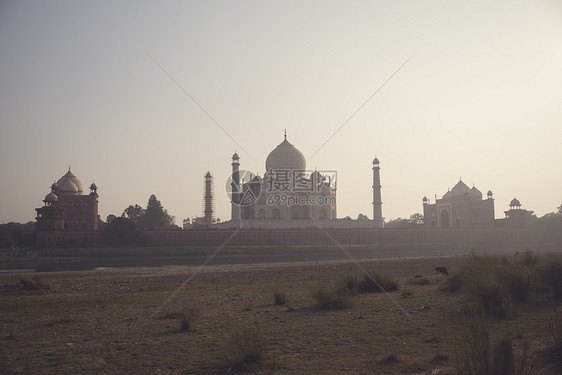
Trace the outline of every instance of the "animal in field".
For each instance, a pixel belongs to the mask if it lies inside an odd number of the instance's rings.
[[[438,274],[440,273],[446,276],[449,276],[448,272],[446,267],[435,267],[436,274]]]

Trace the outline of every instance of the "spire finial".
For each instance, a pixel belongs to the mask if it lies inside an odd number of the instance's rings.
[[[284,134],[284,138],[286,141],[287,137],[287,134],[286,129],[285,127]]]
[[[70,172],[71,169],[70,164],[68,168],[69,172]]]

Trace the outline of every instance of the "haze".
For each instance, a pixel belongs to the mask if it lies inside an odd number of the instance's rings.
[[[32,220],[52,182],[62,177],[69,165],[86,188],[93,180],[99,188],[101,219],[110,214],[120,215],[130,203],[144,206],[152,193],[177,220],[202,214],[203,176],[209,170],[214,175],[216,217],[230,219],[230,205],[223,186],[230,172],[230,157],[237,150],[242,167],[263,175],[267,154],[281,142],[286,128],[289,140],[306,155],[308,168],[338,170],[338,217],[372,214],[372,160],[376,155],[381,161],[383,216],[388,220],[422,211],[422,196],[440,197],[462,177],[467,184],[494,193],[496,217],[501,217],[513,197],[541,217],[561,205],[562,115],[562,4],[553,1],[457,1],[251,2],[147,2],[5,1],[0,4],[0,192],[0,222]],[[321,145],[413,54],[413,58],[321,149]],[[166,75],[153,59],[220,124],[239,146]]]

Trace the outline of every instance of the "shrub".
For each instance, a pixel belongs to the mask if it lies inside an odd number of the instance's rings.
[[[274,303],[277,305],[283,305],[287,303],[288,301],[288,299],[286,293],[277,288],[275,288],[274,290],[273,288]]]
[[[464,275],[460,272],[459,272],[452,274],[448,279],[447,277],[445,284],[440,289],[447,292],[460,292],[463,288],[464,279]]]
[[[200,315],[199,312],[193,309],[190,309],[185,312],[169,312],[164,315],[164,319],[180,319],[180,328],[177,330],[180,332],[189,332],[194,331],[195,327],[195,323],[198,319]]]
[[[457,363],[457,373],[460,375],[485,375],[489,373],[490,369],[489,357],[490,351],[489,330],[484,315],[480,314],[472,314],[469,318],[465,325],[465,330],[462,334],[462,341],[460,349],[460,354]]]
[[[360,284],[359,280],[355,274],[350,274],[346,275],[339,281],[342,287],[353,293],[359,293],[359,290]]]
[[[49,285],[42,283],[41,281],[28,279],[26,278],[20,277],[16,286],[18,289],[26,291],[30,291],[48,289],[50,288]]]
[[[262,333],[258,328],[246,326],[247,327],[238,327],[233,330],[230,335],[227,342],[228,354],[233,366],[242,369],[246,369],[250,367],[261,366],[266,358],[266,345],[264,337]]]
[[[510,295],[514,302],[523,302],[527,301],[529,294],[531,284],[531,280],[527,269],[523,268],[516,264],[508,264],[498,271],[498,278],[501,285],[505,292]]]
[[[186,331],[193,331],[194,329],[195,323],[199,316],[198,312],[197,312],[193,310],[190,310],[182,315],[181,320],[180,330],[185,332]]]
[[[513,351],[513,346],[512,341],[510,337],[505,334],[499,341],[496,345],[494,349],[493,360],[493,375],[510,375],[515,374],[515,359]]]
[[[549,331],[551,335],[553,342],[551,349],[552,353],[553,352],[559,355],[557,356],[562,359],[562,314],[557,310],[555,310],[552,321],[549,325]]]
[[[394,354],[392,354],[378,361],[377,364],[391,364],[398,363],[399,361],[398,357]]]
[[[374,271],[364,275],[360,279],[354,274],[346,275],[339,283],[341,287],[346,289],[351,292],[356,293],[378,292],[387,291],[394,291],[398,289],[398,282],[393,278],[383,273]]]
[[[537,255],[532,251],[528,249],[527,248],[520,256],[520,260],[521,264],[528,267],[533,266],[537,264],[539,260],[539,256]]]
[[[527,346],[523,348],[516,357],[511,337],[508,335],[503,335],[495,345],[490,341],[489,328],[485,316],[481,313],[471,313],[468,320],[465,325],[465,329],[461,337],[460,352],[457,356],[456,367],[456,372],[460,375],[529,375],[532,373],[534,366],[528,363],[528,359]]]
[[[316,289],[312,292],[312,296],[316,301],[315,308],[319,310],[340,310],[350,308],[352,305],[350,298],[348,289],[344,288],[339,285],[337,285],[330,288],[323,289],[321,288]]]
[[[514,303],[527,302],[531,288],[531,278],[527,269],[518,262],[506,257],[479,255],[472,253],[466,259],[460,270],[452,275],[443,286],[442,290],[452,292],[462,291],[466,294],[469,301],[475,303],[488,315],[503,318],[508,316]]]
[[[398,284],[396,280],[390,276],[386,274],[378,272],[373,271],[368,275],[364,275],[359,287],[359,293],[370,292],[394,291],[398,289]]]
[[[490,278],[475,279],[468,287],[467,291],[469,301],[477,304],[479,308],[483,310],[488,316],[492,316],[500,318],[506,318],[511,311],[512,305],[510,299],[497,281]]]
[[[562,298],[562,257],[552,254],[547,257],[544,260],[537,270],[539,278],[545,285],[553,294],[557,298]]]

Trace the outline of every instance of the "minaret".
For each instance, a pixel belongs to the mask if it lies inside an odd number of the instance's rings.
[[[213,223],[213,215],[214,213],[213,206],[212,175],[208,171],[205,176],[205,183],[204,206],[204,213],[205,227],[209,228]]]
[[[89,225],[88,230],[98,230],[98,199],[99,195],[97,193],[98,188],[93,181],[89,188],[90,192],[89,196],[91,206],[90,217],[88,225]]]
[[[382,209],[381,191],[380,176],[380,172],[379,161],[376,157],[373,161],[373,218],[374,224],[376,228],[383,228]]]
[[[232,223],[238,226],[240,224],[241,214],[240,206],[241,196],[240,186],[239,163],[239,157],[236,151],[232,157],[232,161],[231,192],[231,219]]]

